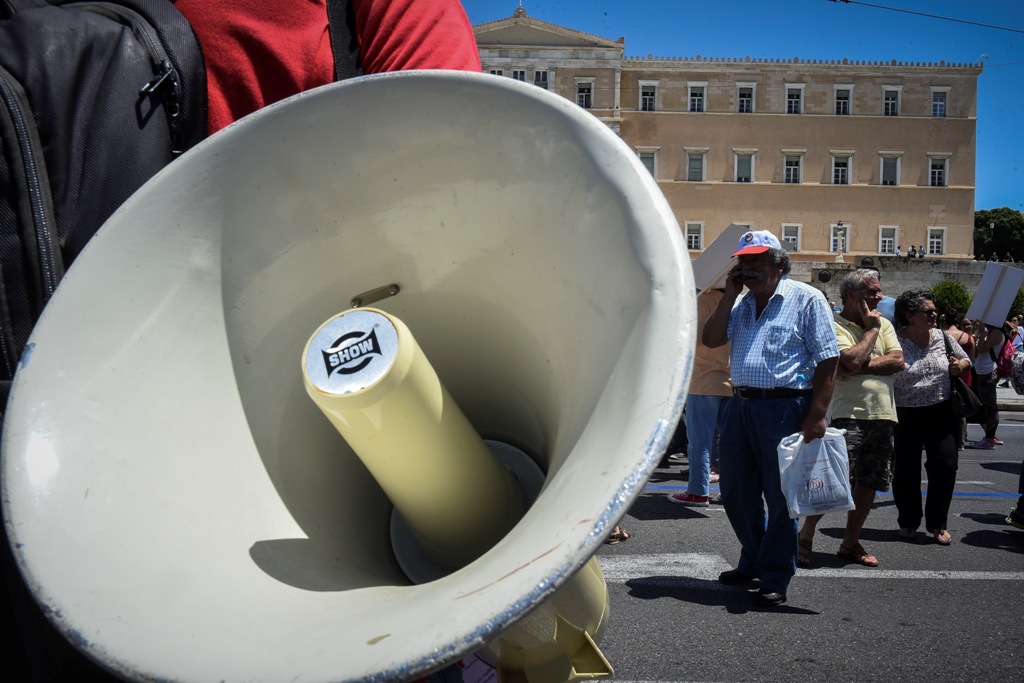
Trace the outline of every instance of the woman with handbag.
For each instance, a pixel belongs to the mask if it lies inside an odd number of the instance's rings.
[[[972,364],[961,346],[936,327],[937,314],[933,294],[926,290],[903,292],[895,303],[895,318],[905,326],[896,333],[904,354],[905,369],[893,378],[898,421],[894,434],[895,456],[892,489],[898,512],[899,538],[913,541],[923,516],[926,529],[940,545],[950,545],[951,537],[947,529],[947,518],[954,488],[958,457],[957,437],[960,421],[954,410],[951,380],[967,373]],[[928,496],[922,513],[921,488],[921,458],[922,446],[926,452],[925,466],[928,476]]]

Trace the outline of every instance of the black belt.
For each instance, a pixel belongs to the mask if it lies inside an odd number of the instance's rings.
[[[792,398],[810,396],[812,392],[810,389],[791,389],[787,388],[765,389],[761,389],[745,387],[733,387],[733,395],[743,399],[769,399]]]

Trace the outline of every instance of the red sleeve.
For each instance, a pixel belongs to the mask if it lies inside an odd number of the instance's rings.
[[[481,66],[475,36],[466,13],[458,0],[353,0],[362,69],[365,74],[415,69],[448,69],[480,72]]]

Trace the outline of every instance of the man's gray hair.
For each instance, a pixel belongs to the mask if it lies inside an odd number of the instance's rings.
[[[880,281],[878,271],[874,269],[864,268],[859,268],[849,272],[844,278],[840,285],[840,301],[845,303],[847,293],[861,288],[867,282],[871,280]]]
[[[769,248],[768,252],[771,265],[775,268],[782,267],[782,275],[787,275],[791,269],[791,261],[789,253],[783,249],[773,248]]]

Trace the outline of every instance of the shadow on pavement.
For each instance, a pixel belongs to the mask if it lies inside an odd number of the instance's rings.
[[[1010,529],[1009,525],[1005,522],[1007,514],[993,513],[964,513],[959,516],[979,523],[1002,527],[1005,529]]]
[[[1010,529],[1005,531],[985,530],[970,532],[962,538],[961,542],[967,545],[992,549],[1003,550],[1019,554],[1024,554],[1024,533],[1018,530]]]
[[[923,532],[916,534],[913,539],[904,539],[898,536],[897,529],[891,528],[884,529],[865,527],[861,532],[859,540],[864,543],[889,543],[893,542],[915,544],[931,543],[931,537]],[[834,527],[824,528],[819,526],[817,531],[823,535],[841,541],[845,532],[845,527]],[[870,516],[868,521],[870,525]]]
[[[652,599],[669,598],[700,605],[724,607],[731,614],[743,614],[749,612],[765,612],[779,614],[810,615],[819,615],[819,612],[802,608],[787,604],[772,608],[763,608],[752,605],[751,600],[754,593],[741,587],[727,587],[713,580],[671,576],[653,576],[631,579],[625,582],[631,597],[648,600]]]
[[[628,512],[628,515],[642,521],[683,519],[681,520],[700,519],[707,519],[707,515],[702,513],[710,508],[698,508],[675,504],[667,500],[667,492],[657,492],[643,495],[635,501]],[[711,506],[721,506],[712,502]]]
[[[1020,462],[982,462],[978,464],[984,469],[991,470],[1013,474],[1019,474],[1022,466]]]

